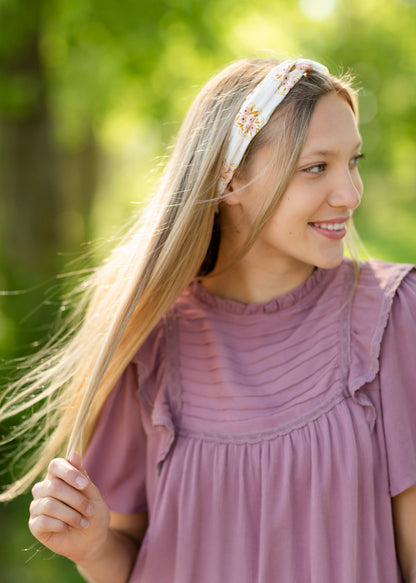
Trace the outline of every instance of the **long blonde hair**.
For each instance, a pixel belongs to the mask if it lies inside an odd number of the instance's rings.
[[[195,100],[186,117],[157,192],[143,213],[100,267],[79,284],[76,294],[76,306],[69,322],[61,328],[40,352],[28,360],[25,374],[5,392],[0,413],[0,421],[30,413],[0,442],[5,450],[16,442],[21,456],[28,454],[28,470],[0,495],[0,500],[7,500],[23,492],[46,468],[51,458],[62,454],[76,442],[78,450],[82,454],[93,432],[100,411],[113,386],[149,334],[175,300],[198,274],[208,273],[215,263],[218,234],[214,238],[215,211],[218,203],[217,186],[228,136],[238,110],[247,95],[279,61],[253,59],[235,62],[207,83]],[[285,170],[278,188],[259,215],[252,233],[238,256],[246,252],[271,214],[291,179],[306,136],[314,106],[321,95],[334,91],[344,97],[357,115],[355,96],[347,81],[311,72],[293,88],[267,124],[253,140],[240,166],[242,172],[258,148],[271,141],[277,143],[279,165]],[[17,458],[15,447],[11,458]]]

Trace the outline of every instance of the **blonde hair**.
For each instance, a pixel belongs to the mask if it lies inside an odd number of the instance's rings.
[[[83,453],[91,437],[101,409],[110,391],[134,355],[170,306],[196,276],[208,275],[215,262],[219,234],[214,227],[216,208],[218,204],[217,187],[227,140],[233,121],[244,99],[278,61],[254,59],[235,62],[207,83],[195,100],[184,121],[157,193],[152,199],[140,219],[135,222],[107,260],[80,284],[76,292],[76,306],[67,325],[59,330],[41,351],[28,360],[26,374],[6,390],[0,412],[0,421],[30,413],[29,417],[20,422],[0,443],[4,447],[17,442],[22,457],[30,452],[27,471],[1,494],[0,500],[10,499],[24,491],[46,468],[51,458],[62,454],[80,438],[78,450]],[[315,103],[322,95],[334,91],[346,99],[357,115],[355,96],[347,81],[310,72],[291,91],[266,125],[252,141],[239,168],[243,173],[253,154],[266,143],[277,142],[277,164],[285,170],[277,190],[259,214],[250,237],[235,259],[247,251],[274,209],[293,175],[306,136]]]

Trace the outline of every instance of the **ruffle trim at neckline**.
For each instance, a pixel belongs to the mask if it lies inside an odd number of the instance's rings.
[[[304,283],[295,288],[285,295],[277,297],[267,302],[261,303],[253,303],[245,304],[235,300],[227,299],[213,295],[206,290],[199,281],[193,281],[189,288],[190,293],[203,303],[221,312],[245,315],[252,315],[268,313],[274,313],[289,308],[306,296],[310,295],[315,291],[318,293],[322,286],[327,280],[337,267],[333,269],[328,269],[316,268]]]

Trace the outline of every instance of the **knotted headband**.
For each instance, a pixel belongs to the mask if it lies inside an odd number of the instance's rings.
[[[326,67],[314,61],[303,59],[287,60],[275,66],[246,98],[236,117],[231,131],[218,186],[218,194],[222,195],[231,180],[237,167],[240,163],[249,144],[254,137],[269,120],[272,114],[288,93],[308,71],[314,70],[325,75],[330,75]]]

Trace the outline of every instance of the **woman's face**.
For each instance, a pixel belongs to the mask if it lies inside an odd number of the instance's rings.
[[[314,110],[304,146],[294,175],[285,193],[248,254],[247,260],[254,260],[257,265],[287,273],[294,269],[309,275],[311,266],[330,268],[337,266],[343,258],[344,241],[350,217],[360,202],[363,186],[357,166],[360,157],[361,139],[354,114],[346,100],[331,92],[319,99]],[[248,235],[258,213],[276,185],[276,170],[271,167],[265,171],[270,160],[273,146],[267,146],[255,154],[248,172],[244,177],[232,179],[230,192],[224,202],[224,231],[242,240]]]

